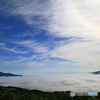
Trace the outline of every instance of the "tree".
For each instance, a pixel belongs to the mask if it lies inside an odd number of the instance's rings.
[[[11,93],[5,93],[2,98],[2,100],[17,100],[17,98],[15,94]]]

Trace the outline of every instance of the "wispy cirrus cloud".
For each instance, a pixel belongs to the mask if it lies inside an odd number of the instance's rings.
[[[14,43],[19,45],[24,46],[30,49],[34,52],[40,53],[47,52],[48,51],[48,47],[47,45],[46,47],[47,43],[41,43],[37,42],[34,40],[25,40],[27,41],[22,41],[14,42]]]
[[[31,33],[33,32],[23,32],[25,33],[16,34],[18,35],[13,35],[13,37],[21,38],[29,36],[29,37],[33,37],[38,34],[38,32],[34,33],[35,32]]]
[[[26,54],[28,52],[26,51],[21,51],[16,49],[16,47],[12,48],[7,48],[5,43],[0,43],[0,48],[1,50],[5,50],[16,53],[22,54]]]
[[[81,66],[99,66],[100,62],[99,63],[100,55],[99,57],[100,51],[99,53],[100,49],[99,51],[100,47],[99,49],[99,42],[97,45],[97,42],[91,41],[93,42],[89,41],[91,42],[87,41],[89,42],[76,42],[69,44],[61,46],[60,47],[55,49],[51,54],[51,56],[55,57],[59,57],[64,59],[68,59],[76,62],[76,64],[79,64]]]
[[[14,0],[10,0],[12,1],[1,1],[1,7],[2,11],[8,13],[6,12],[10,12],[7,14],[11,15],[15,15],[20,16],[25,20],[27,24],[32,24],[37,25],[42,24],[42,26],[45,22],[45,25],[47,21],[46,17],[50,15],[48,11],[49,10],[50,10],[51,7],[49,6],[51,1],[47,1],[35,0],[33,1],[29,0],[23,1],[25,2]],[[46,10],[47,8],[48,10]],[[13,8],[15,9],[12,9]]]

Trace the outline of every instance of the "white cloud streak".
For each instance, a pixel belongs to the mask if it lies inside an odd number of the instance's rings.
[[[10,14],[13,15],[21,15],[26,22],[27,24],[32,25],[46,24],[47,19],[46,19],[50,14],[48,13],[51,13],[47,11],[50,10],[48,11],[52,11],[50,9],[52,7],[48,6],[50,5],[50,1],[44,1],[38,0],[30,1],[32,0],[27,0],[23,2],[24,1],[11,0],[8,4],[13,2],[13,7],[14,5],[15,9],[9,9]],[[45,10],[47,9],[49,10]]]
[[[54,50],[51,54],[52,57],[57,57],[65,59],[68,59],[76,62],[77,66],[79,64],[81,66],[98,66],[100,65],[99,58],[100,60],[100,55],[98,54],[100,54],[99,50],[100,52],[99,42],[97,45],[97,42],[92,41],[94,42],[89,41],[91,42],[87,41],[89,42],[76,42],[62,46]]]
[[[34,40],[28,40],[26,41],[14,42],[16,44],[26,47],[30,49],[34,52],[40,53],[47,52],[48,51],[48,47],[46,45],[48,44],[45,43],[41,44],[43,43],[39,43]]]
[[[11,48],[7,48],[5,44],[6,43],[0,43],[0,49],[5,50],[16,53],[22,54],[26,54],[28,52],[26,51],[20,51],[15,48],[17,47]]]
[[[21,38],[29,36],[29,37],[33,37],[38,34],[38,32],[34,33],[30,32],[25,32],[25,33],[14,35],[12,36],[14,37]]]

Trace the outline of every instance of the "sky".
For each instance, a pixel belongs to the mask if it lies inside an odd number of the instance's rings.
[[[91,72],[100,70],[100,60],[99,62],[100,56],[100,12],[99,14],[100,8],[100,1],[98,0],[63,0],[0,0],[0,71],[6,72],[10,72],[18,74],[29,75],[38,75],[57,74],[78,73]]]

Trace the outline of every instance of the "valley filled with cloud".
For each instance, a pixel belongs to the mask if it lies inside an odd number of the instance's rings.
[[[19,87],[31,90],[36,90],[47,91],[51,92],[56,91],[67,91],[82,92],[99,92],[100,90],[100,75],[84,74],[67,74],[65,75],[42,75],[38,76],[40,75],[27,76],[17,77],[18,76],[14,77],[0,77],[0,86],[12,86]]]

